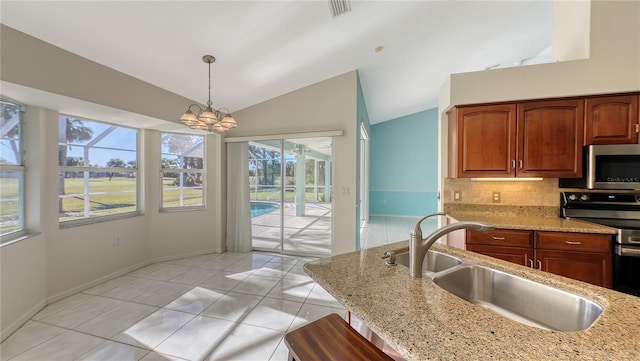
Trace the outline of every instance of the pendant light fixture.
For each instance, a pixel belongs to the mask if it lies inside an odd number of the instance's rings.
[[[204,130],[211,132],[223,133],[231,129],[237,127],[237,122],[226,109],[222,108],[218,110],[212,108],[211,93],[211,64],[215,62],[215,57],[211,55],[206,55],[202,57],[203,62],[207,63],[209,67],[208,98],[206,109],[203,110],[199,105],[195,104],[190,105],[186,112],[181,116],[179,120],[191,129]],[[195,106],[198,110],[196,115],[191,110]]]

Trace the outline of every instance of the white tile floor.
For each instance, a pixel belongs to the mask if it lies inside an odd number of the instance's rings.
[[[397,217],[371,216],[369,222],[363,227],[361,227],[360,235],[362,248],[370,248],[393,243],[401,241],[408,240],[415,223],[420,217]],[[423,221],[421,227],[424,237],[437,229],[437,217],[433,217]]]
[[[287,331],[334,312],[344,316],[344,308],[303,272],[302,265],[310,259],[259,253],[236,254],[227,253],[205,255],[150,265],[47,306],[0,345],[0,360],[118,360],[287,360],[287,351],[282,340]]]
[[[301,266],[311,258],[304,258],[253,252],[244,254],[232,253],[204,255],[150,265],[47,306],[0,345],[0,360],[31,360],[44,361],[87,360],[164,360],[287,360],[287,350],[282,340],[286,332],[331,313],[345,314],[345,308],[305,274]],[[368,248],[406,239],[415,220],[406,218],[373,217],[370,223],[362,229],[362,246]],[[431,226],[427,224],[423,229],[426,233]]]

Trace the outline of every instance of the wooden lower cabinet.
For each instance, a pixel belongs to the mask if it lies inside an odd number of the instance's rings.
[[[564,232],[548,232],[540,231],[535,233],[535,266],[544,271],[608,288],[612,288],[612,236],[599,234],[588,234]]]
[[[536,250],[536,264],[544,271],[596,285],[608,288],[612,288],[612,255],[584,252],[554,251],[556,250]]]
[[[565,232],[529,231],[498,229],[492,232],[482,233],[467,230],[466,250],[475,252],[510,262],[533,268],[604,287],[612,288],[612,236],[604,234],[592,234]]]

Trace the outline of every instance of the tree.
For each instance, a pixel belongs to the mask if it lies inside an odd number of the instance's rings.
[[[92,139],[93,133],[92,129],[84,125],[83,120],[64,116],[59,116],[59,165],[66,165],[67,157],[67,151],[71,146],[70,144],[77,141],[83,141]],[[65,195],[64,178],[64,172],[60,172],[59,191],[59,195]],[[62,213],[64,211],[63,206],[62,197],[59,200],[59,212]]]
[[[171,159],[163,158],[162,161],[163,168],[193,169],[198,170],[193,174],[189,173],[165,172],[165,176],[175,178],[174,185],[179,185],[181,176],[185,177],[183,185],[187,186],[202,185],[201,173],[204,163],[203,144],[204,138],[200,136],[195,136],[175,134],[165,134],[162,140],[163,144],[167,146],[168,152],[173,155],[177,155],[178,159]]]
[[[18,115],[20,110],[19,106],[10,102],[2,101],[2,110],[1,108],[2,115],[0,127],[2,131],[1,137],[7,140],[14,155],[14,164],[20,164],[20,157],[17,137],[19,133],[19,125],[17,121],[19,121]],[[3,157],[3,163],[11,161]],[[15,125],[12,125],[11,122],[15,122]]]
[[[117,159],[111,159],[107,161],[106,166],[112,168],[124,168],[126,167],[126,163],[121,159],[115,158]],[[109,172],[109,181],[111,180],[114,174],[121,175],[121,173],[119,172]]]
[[[67,157],[66,160],[66,166],[83,166],[84,164],[84,158],[82,157]],[[80,172],[65,172],[64,177],[67,178],[73,177],[77,177],[83,173]]]

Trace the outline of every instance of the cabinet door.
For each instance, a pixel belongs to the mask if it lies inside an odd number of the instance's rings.
[[[517,159],[518,163],[517,176],[524,177],[581,178],[582,174],[582,153],[583,131],[584,99],[569,99],[570,100],[535,101],[518,104],[518,142]]]
[[[516,104],[501,104],[458,108],[456,114],[456,137],[457,165],[456,169],[458,177],[511,177],[515,176],[512,162],[514,158],[516,146]]]
[[[620,96],[598,97],[591,97],[586,99],[585,133],[584,145],[597,144],[638,144],[638,134],[639,112],[638,114],[639,95],[622,95]]]
[[[532,248],[511,247],[505,246],[497,246],[483,245],[467,244],[467,250],[513,263],[526,266],[530,266],[532,261],[532,256],[531,252]]]
[[[535,249],[536,266],[544,271],[604,287],[608,288],[612,288],[612,258],[611,254],[602,254],[596,253],[543,250]]]

